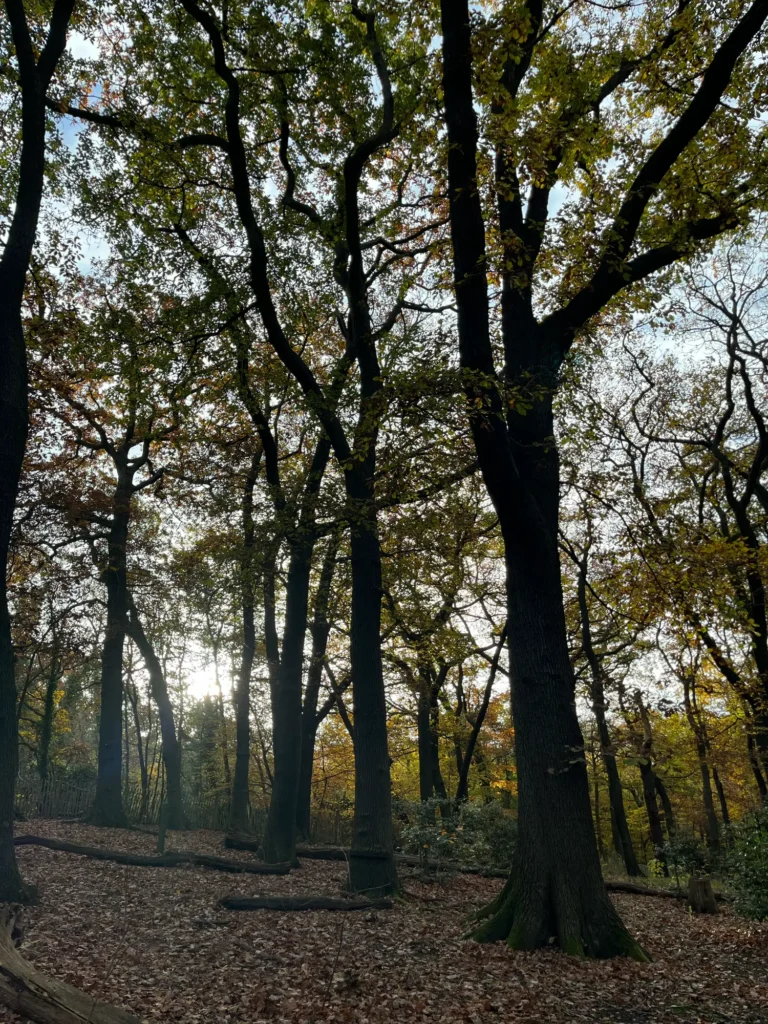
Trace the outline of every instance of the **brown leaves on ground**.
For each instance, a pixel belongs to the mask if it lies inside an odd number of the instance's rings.
[[[41,903],[26,913],[24,955],[41,970],[132,1011],[148,1021],[187,1024],[309,1024],[348,1022],[356,1024],[577,1024],[584,1021],[605,1024],[756,1024],[768,1021],[768,926],[742,921],[727,911],[714,918],[690,916],[682,903],[644,897],[616,896],[623,919],[654,958],[654,963],[580,961],[553,950],[515,954],[503,944],[482,946],[462,938],[467,914],[497,893],[500,882],[463,875],[438,884],[419,882],[403,871],[406,898],[391,911],[344,913],[226,912],[216,905],[224,894],[339,894],[345,878],[344,862],[306,861],[288,876],[236,876],[193,868],[128,867],[28,846],[17,850],[25,877],[40,887]],[[153,836],[36,820],[36,832],[84,844],[149,853],[156,846]],[[221,834],[200,832],[169,833],[167,848],[221,854]],[[0,1022],[20,1020],[0,1007]],[[226,857],[247,859],[252,855],[228,850]]]

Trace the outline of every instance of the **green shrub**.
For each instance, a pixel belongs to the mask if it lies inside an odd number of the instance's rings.
[[[451,813],[445,801],[431,800],[422,803],[399,801],[395,808],[400,824],[400,842],[405,852],[420,856],[423,861],[453,861],[466,865],[507,868],[511,862],[516,839],[516,821],[512,814],[497,803],[480,804],[464,803],[457,813]]]
[[[747,818],[733,828],[733,844],[729,853],[727,868],[728,880],[735,893],[735,910],[742,916],[759,920],[768,920],[768,807]]]

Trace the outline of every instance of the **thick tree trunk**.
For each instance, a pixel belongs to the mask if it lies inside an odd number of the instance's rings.
[[[16,778],[18,767],[18,741],[14,655],[7,595],[7,564],[13,518],[28,429],[28,369],[21,314],[26,277],[35,241],[44,184],[46,145],[45,95],[52,75],[66,44],[66,34],[75,0],[65,0],[54,7],[43,51],[35,51],[22,4],[5,5],[15,48],[21,91],[21,144],[18,181],[11,218],[0,262],[0,447],[0,901],[21,901],[27,893],[18,871],[12,839]]]
[[[355,805],[349,876],[350,889],[383,895],[398,890],[398,879],[393,853],[393,839],[387,723],[380,634],[382,587],[380,546],[374,523],[369,520],[372,495],[365,486],[352,479],[351,496],[363,513],[358,521],[351,522],[352,598],[350,646],[354,715],[355,779]]]
[[[150,690],[157,707],[162,741],[162,755],[165,768],[167,812],[167,828],[173,830],[185,829],[189,825],[183,807],[181,779],[181,750],[177,735],[173,710],[168,691],[164,672],[152,644],[144,630],[131,596],[127,595],[129,614],[126,621],[129,634],[139,649],[149,674]]]
[[[127,590],[126,569],[128,528],[130,519],[131,481],[125,469],[120,467],[113,502],[112,523],[108,540],[108,564],[103,574],[107,590],[107,612],[106,631],[102,651],[97,782],[94,802],[89,818],[92,824],[110,827],[125,827],[127,823],[122,803],[121,778],[122,756],[123,652],[126,628],[127,604]]]
[[[555,535],[532,533],[519,545],[507,533],[508,612],[512,709],[515,728],[518,775],[519,821],[518,841],[510,879],[498,900],[487,909],[488,918],[474,934],[480,940],[505,939],[513,948],[530,949],[548,944],[553,936],[565,952],[600,957],[622,954],[641,959],[646,955],[624,929],[606,892],[601,875],[593,827],[583,741],[574,706],[574,679],[568,655]]]
[[[230,828],[239,831],[248,831],[250,743],[250,683],[255,650],[255,612],[254,547],[255,533],[253,511],[253,493],[260,466],[261,453],[260,449],[252,458],[250,469],[244,484],[242,509],[243,525],[243,545],[240,564],[240,581],[242,624],[242,642],[240,664],[234,702],[235,708],[235,765],[230,808]]]
[[[285,591],[286,612],[279,672],[272,712],[273,720],[273,751],[274,765],[272,790],[263,844],[263,857],[268,862],[292,861],[295,856],[296,816],[301,758],[302,724],[302,677],[304,644],[308,615],[309,585],[313,544],[299,539],[292,547]]]

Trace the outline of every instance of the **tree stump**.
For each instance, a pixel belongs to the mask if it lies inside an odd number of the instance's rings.
[[[140,1024],[139,1018],[130,1013],[99,1001],[68,984],[49,977],[39,972],[21,956],[14,941],[14,927],[17,923],[17,910],[7,904],[0,906],[0,1002],[16,1012],[42,1024]]]
[[[693,912],[699,914],[718,914],[717,903],[710,879],[693,875],[689,878],[688,887],[688,903]]]

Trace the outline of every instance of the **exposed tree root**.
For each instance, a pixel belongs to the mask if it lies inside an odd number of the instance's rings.
[[[283,911],[308,911],[317,910],[348,911],[378,909],[391,909],[393,905],[392,901],[387,899],[367,900],[346,899],[322,896],[259,896],[250,898],[238,897],[225,897],[220,902],[221,906],[231,910],[256,910],[261,909]]]
[[[85,856],[93,859],[110,861],[133,866],[156,867],[175,867],[188,864],[226,872],[259,874],[282,875],[289,874],[291,864],[267,864],[244,861],[228,860],[212,856],[187,852],[171,852],[160,855],[150,856],[83,846],[56,839],[31,835],[14,837],[14,845],[35,845],[58,851]]]
[[[0,907],[0,1002],[14,1011],[42,1024],[140,1024],[139,1018],[123,1010],[97,1001],[89,995],[65,983],[49,977],[39,972],[21,956],[14,942],[14,927],[17,921],[17,910],[6,904]]]

